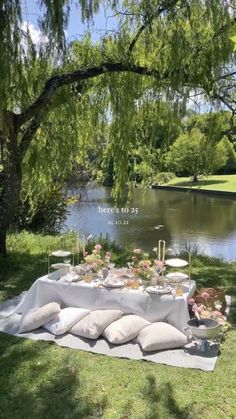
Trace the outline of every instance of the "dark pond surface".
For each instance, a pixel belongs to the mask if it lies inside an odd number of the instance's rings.
[[[185,247],[186,243],[193,245],[197,244],[200,250],[211,256],[220,256],[227,260],[236,260],[236,200],[231,198],[225,198],[172,191],[145,189],[136,189],[130,204],[125,209],[123,204],[116,207],[110,196],[111,189],[107,187],[100,187],[88,190],[81,203],[69,208],[70,212],[63,230],[72,229],[87,235],[91,234],[96,235],[108,233],[112,239],[116,240],[121,245],[133,244],[148,251],[157,245],[159,239],[165,239],[168,246],[177,250]],[[163,224],[164,228],[157,230],[153,227]],[[113,209],[113,213],[107,211]]]

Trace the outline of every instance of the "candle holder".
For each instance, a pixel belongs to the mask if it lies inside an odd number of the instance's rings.
[[[163,280],[164,268],[165,260],[166,248],[166,244],[165,240],[159,240],[158,243],[158,260],[162,262],[162,269],[159,271],[157,271],[158,275],[161,274],[162,282]],[[160,281],[160,277],[159,276],[159,280],[158,283]]]

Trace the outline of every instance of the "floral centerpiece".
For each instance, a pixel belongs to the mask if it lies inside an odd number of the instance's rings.
[[[87,265],[89,265],[89,270],[92,272],[98,272],[101,268],[106,267],[109,265],[110,261],[112,255],[111,252],[106,252],[102,251],[102,247],[100,244],[96,244],[93,249],[91,254],[88,254],[88,252],[84,252],[84,260]]]
[[[222,311],[222,305],[221,301],[214,301],[211,305],[209,304],[210,294],[207,292],[202,292],[200,295],[204,302],[205,303],[196,303],[195,299],[194,298],[190,298],[188,302],[190,309],[190,313],[194,314],[202,319],[213,319],[226,328],[227,328],[227,321]]]
[[[141,249],[137,248],[133,250],[133,253],[132,260],[129,264],[131,270],[135,275],[143,280],[147,281],[151,280],[154,275],[160,272],[163,268],[163,262],[156,260],[152,261],[149,257],[149,253],[144,253]]]

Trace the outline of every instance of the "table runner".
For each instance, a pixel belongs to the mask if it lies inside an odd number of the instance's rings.
[[[120,289],[100,288],[97,283],[86,283],[83,281],[76,283],[69,283],[57,281],[49,278],[51,277],[47,275],[36,280],[25,296],[22,302],[15,308],[15,313],[23,313],[29,310],[43,305],[53,301],[58,302],[63,307],[69,306],[85,308],[92,310],[101,309],[118,309],[122,311],[126,314],[132,313],[140,316],[151,322],[160,321],[168,322],[181,331],[186,326],[189,316],[187,302],[188,298],[193,294],[196,286],[195,281],[190,281],[190,289],[186,287],[186,291],[183,296],[173,298],[173,295],[165,295],[149,294],[141,289],[137,290],[124,288]]]

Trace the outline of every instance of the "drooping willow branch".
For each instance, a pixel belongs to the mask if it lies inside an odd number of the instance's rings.
[[[128,49],[128,57],[131,54],[138,40],[145,29],[149,26],[150,26],[153,20],[161,15],[162,13],[167,11],[172,8],[172,7],[178,3],[178,0],[170,0],[172,1],[167,1],[164,5],[160,6],[154,14],[150,16],[147,20],[138,30],[131,42]]]
[[[52,99],[55,92],[62,86],[69,85],[82,80],[93,78],[105,73],[124,72],[132,72],[141,75],[145,75],[154,77],[160,79],[165,79],[169,77],[170,73],[166,71],[166,74],[162,75],[156,70],[141,66],[135,65],[131,65],[119,63],[104,63],[99,66],[87,68],[87,69],[75,71],[73,72],[51,77],[46,83],[43,91],[33,104],[20,114],[16,116],[18,128],[19,128],[37,114],[44,110],[45,106],[50,104],[51,99]]]

